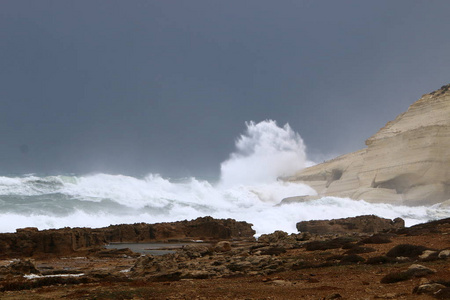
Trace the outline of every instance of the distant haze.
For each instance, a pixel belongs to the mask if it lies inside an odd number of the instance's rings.
[[[0,174],[47,173],[115,173],[137,175],[156,173],[171,177],[194,176],[217,179],[221,165],[235,149],[235,141],[246,129],[246,121],[276,120],[280,127],[288,123],[294,136],[298,133],[306,146],[307,159],[318,161],[362,148],[365,140],[424,94],[450,83],[450,23],[448,17],[450,1],[260,1],[89,1],[31,1],[1,0],[0,6]]]

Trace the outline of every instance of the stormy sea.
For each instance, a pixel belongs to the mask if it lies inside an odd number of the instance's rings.
[[[35,227],[42,229],[70,227],[103,227],[113,224],[147,222],[152,223],[188,220],[203,216],[211,216],[215,218],[231,218],[252,223],[258,235],[280,230],[291,233],[296,232],[295,223],[305,220],[340,218],[368,214],[373,214],[386,218],[402,217],[408,226],[436,219],[450,217],[450,209],[438,205],[417,207],[397,206],[386,204],[371,204],[362,200],[358,201],[344,198],[328,197],[306,202],[278,205],[283,198],[302,195],[314,195],[315,191],[307,185],[283,181],[279,178],[293,174],[302,169],[315,163],[307,159],[305,146],[299,134],[295,132],[287,125],[280,127],[273,121],[269,120],[258,123],[248,122],[246,130],[236,141],[236,150],[220,165],[221,175],[217,180],[204,180],[197,178],[167,178],[151,173],[143,177],[135,177],[117,174],[58,174],[48,175],[36,174],[8,175],[0,176],[0,232],[14,232],[16,228]]]

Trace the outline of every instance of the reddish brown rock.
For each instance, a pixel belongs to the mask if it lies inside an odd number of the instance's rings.
[[[308,243],[298,248],[286,248],[284,253],[275,253],[281,248],[276,245],[292,237],[279,231],[266,236],[268,242],[235,241],[231,242],[231,251],[215,251],[213,243],[195,243],[169,254],[159,256],[147,255],[132,259],[126,249],[111,250],[98,252],[97,256],[57,258],[36,258],[34,264],[43,276],[31,276],[23,277],[23,268],[16,265],[16,269],[22,270],[15,275],[9,268],[1,268],[10,265],[10,260],[0,261],[0,298],[6,300],[26,299],[30,300],[51,299],[201,299],[263,299],[267,298],[282,299],[318,299],[335,298],[340,294],[343,299],[373,299],[377,298],[404,299],[450,299],[450,273],[448,258],[442,257],[433,261],[422,261],[423,266],[432,270],[418,266],[410,267],[399,262],[406,260],[391,259],[385,256],[389,249],[404,244],[419,246],[425,243],[441,252],[448,250],[450,231],[450,218],[382,234],[389,237],[390,243],[373,244],[375,252],[356,252],[361,255],[348,254],[349,248],[356,250],[365,237],[358,235],[337,238],[333,237],[311,235],[311,241],[324,242],[333,247],[310,249]],[[393,284],[379,284],[382,277],[384,282]],[[416,289],[418,285],[431,285]]]
[[[320,220],[304,221],[297,223],[297,229],[301,232],[307,232],[317,234],[335,234],[358,233],[374,233],[384,231],[386,230],[399,229],[404,227],[404,220],[400,218],[397,218],[393,220],[381,218],[373,215],[368,215],[364,216],[360,216],[348,218],[329,220]]]
[[[21,257],[29,257],[37,255],[44,255],[48,254],[61,255],[67,255],[83,248],[90,248],[96,246],[103,245],[107,242],[102,234],[98,232],[93,232],[93,230],[88,228],[64,228],[62,229],[55,229],[39,231],[35,230],[23,230],[19,229],[16,233],[6,233],[0,234],[0,258]]]
[[[90,249],[102,246],[111,242],[130,242],[134,243],[143,242],[166,241],[172,239],[188,239],[221,240],[240,238],[252,238],[255,232],[249,223],[236,221],[231,219],[214,219],[210,217],[204,217],[193,220],[168,223],[148,224],[144,223],[113,225],[108,227],[95,229],[87,228],[68,228],[45,230],[40,231],[35,228],[18,229],[16,233],[6,233],[0,234],[0,258],[26,257],[52,255],[65,256],[79,254]]]
[[[3,275],[16,275],[35,274],[39,274],[40,272],[36,268],[33,262],[29,260],[16,260],[18,261],[13,261],[9,264],[5,266],[0,267],[0,276]]]
[[[99,229],[98,230],[105,233],[107,242],[141,242],[172,239],[182,239],[189,238],[206,240],[229,239],[243,237],[252,237],[256,232],[250,227],[253,225],[245,222],[239,222],[233,219],[215,219],[211,217],[203,217],[188,221],[182,221],[167,223],[148,224],[144,223],[130,224],[112,225],[108,227]]]

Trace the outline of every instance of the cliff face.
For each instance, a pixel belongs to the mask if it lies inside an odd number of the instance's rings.
[[[303,170],[287,180],[306,183],[315,189],[320,196],[329,196],[348,197],[354,199],[363,199],[369,202],[379,202],[409,205],[430,205],[450,200],[450,84],[425,96],[410,106],[408,110],[386,125],[366,141],[367,148],[353,153],[347,154],[321,164]]]

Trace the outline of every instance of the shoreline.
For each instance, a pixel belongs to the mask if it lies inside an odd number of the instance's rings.
[[[190,299],[295,299],[302,298],[310,299],[445,299],[450,293],[450,270],[448,266],[450,258],[450,218],[403,228],[399,219],[395,221],[397,228],[382,229],[386,224],[384,219],[368,216],[356,218],[309,222],[310,230],[329,230],[319,222],[333,223],[332,230],[337,231],[336,224],[341,224],[339,228],[347,228],[345,232],[322,234],[308,233],[289,234],[279,231],[261,236],[258,240],[241,238],[236,239],[209,241],[209,246],[205,243],[190,243],[178,249],[173,253],[158,256],[135,253],[129,249],[100,249],[75,253],[70,256],[59,255],[0,260],[0,298],[9,300],[26,299]],[[173,245],[173,241],[167,244],[149,243],[155,245]],[[365,232],[370,228],[377,232]],[[113,243],[118,247],[124,243]],[[349,222],[354,225],[345,227]]]

